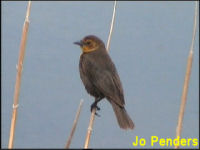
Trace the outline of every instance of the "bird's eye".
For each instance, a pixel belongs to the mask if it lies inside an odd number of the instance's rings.
[[[89,45],[91,44],[91,41],[88,41],[86,42],[88,46]]]

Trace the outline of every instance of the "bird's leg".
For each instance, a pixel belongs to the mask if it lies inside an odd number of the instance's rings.
[[[97,103],[102,99],[100,98],[95,98],[95,102],[93,103],[92,103],[91,107],[91,111],[92,113],[92,109],[95,108],[98,110],[100,110],[100,109],[97,105]],[[95,115],[100,116],[100,115],[95,112]]]

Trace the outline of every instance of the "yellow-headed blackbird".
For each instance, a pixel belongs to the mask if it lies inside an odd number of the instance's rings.
[[[119,126],[124,129],[133,129],[134,125],[134,124],[129,116],[126,111],[124,106],[125,104],[123,90],[121,82],[114,64],[111,59],[106,50],[104,43],[97,37],[93,35],[91,35],[84,37],[81,41],[77,42],[73,43],[76,44],[80,46],[83,52],[80,57],[79,67],[80,75],[82,81],[88,93],[95,97],[95,101],[91,106],[91,111],[96,106],[97,110],[101,109],[97,106],[97,104],[101,99],[106,98],[111,104],[115,113]]]

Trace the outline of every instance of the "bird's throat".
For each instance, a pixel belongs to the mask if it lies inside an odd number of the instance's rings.
[[[83,53],[87,53],[92,52],[98,50],[98,47],[90,48],[87,46],[82,46],[81,48]]]

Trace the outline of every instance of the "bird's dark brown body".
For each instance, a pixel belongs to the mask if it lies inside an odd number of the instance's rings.
[[[95,36],[86,36],[81,42],[77,43],[76,44],[80,45],[83,50],[83,52],[80,57],[79,67],[80,75],[82,81],[88,93],[95,97],[96,104],[98,103],[97,102],[104,98],[106,98],[111,104],[113,108],[118,121],[120,127],[124,129],[133,129],[134,125],[131,119],[128,115],[124,107],[125,104],[123,90],[121,82],[114,64],[111,59],[107,52],[104,44],[100,39]]]

